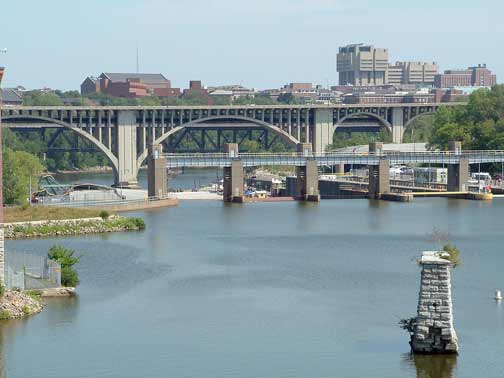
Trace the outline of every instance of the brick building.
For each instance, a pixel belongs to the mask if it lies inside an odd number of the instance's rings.
[[[461,70],[447,70],[442,74],[435,75],[435,87],[440,88],[467,87],[474,86],[479,87],[495,85],[497,82],[496,75],[491,72],[486,66],[486,64],[478,64],[480,65]]]
[[[171,87],[171,82],[161,74],[129,73],[103,73],[98,77],[87,77],[81,85],[81,95],[88,95],[98,93],[102,93],[116,97],[133,98],[144,97],[150,95],[155,95],[159,97],[171,97],[180,95],[180,89]]]
[[[201,81],[197,80],[191,80],[189,83],[189,88],[184,90],[181,97],[186,98],[196,97],[201,100],[205,101],[209,105],[214,105],[214,100],[209,94],[208,90],[204,88]]]

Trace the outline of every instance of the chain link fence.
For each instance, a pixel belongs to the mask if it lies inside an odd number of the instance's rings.
[[[5,286],[9,289],[22,289],[20,290],[37,289],[61,287],[61,265],[55,261],[51,260],[47,257],[23,253],[5,252]]]

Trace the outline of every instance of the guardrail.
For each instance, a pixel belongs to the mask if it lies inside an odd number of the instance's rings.
[[[147,197],[142,199],[122,200],[111,200],[71,201],[49,202],[40,202],[34,205],[43,206],[68,207],[99,207],[126,205],[146,203],[158,201],[168,199],[174,199],[177,197],[171,193],[163,196]]]
[[[488,150],[484,151],[462,151],[458,152],[448,151],[395,152],[369,153],[354,152],[350,153],[335,152],[297,153],[299,152],[285,153],[242,153],[236,156],[228,153],[211,153],[177,154],[171,153],[162,155],[167,159],[167,166],[171,168],[184,167],[230,166],[232,160],[241,160],[245,166],[273,165],[300,166],[305,165],[307,160],[312,159],[317,160],[318,165],[332,165],[341,163],[348,164],[375,165],[382,159],[389,160],[391,164],[406,164],[410,163],[419,164],[458,164],[461,158],[466,158],[470,164],[500,162],[504,162],[504,151],[498,150]]]

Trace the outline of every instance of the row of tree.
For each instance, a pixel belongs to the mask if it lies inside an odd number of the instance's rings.
[[[467,106],[444,107],[438,110],[434,118],[433,125],[428,141],[432,148],[446,149],[448,146],[448,142],[453,140],[462,141],[464,149],[481,150],[504,150],[504,85],[496,85],[489,89],[481,89],[474,92],[470,95]]]
[[[150,96],[139,98],[123,98],[115,97],[100,93],[83,96],[77,91],[44,91],[35,90],[23,93],[23,105],[30,106],[61,106],[66,104],[77,106],[89,106],[93,105],[114,106],[181,106],[208,105],[208,98],[205,94],[196,92],[186,94],[182,97],[164,97]],[[262,105],[287,104],[301,104],[301,100],[297,98],[290,93],[282,93],[276,100],[267,95],[261,94],[253,96],[242,96],[233,100],[229,97],[224,97],[216,96],[212,98],[213,102],[217,105],[245,105],[249,104]]]

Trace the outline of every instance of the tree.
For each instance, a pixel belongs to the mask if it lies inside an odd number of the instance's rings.
[[[36,106],[59,106],[63,105],[63,102],[59,96],[52,92],[32,91],[23,94],[23,105]]]
[[[32,181],[32,190],[37,190],[37,178],[44,169],[38,158],[31,154],[21,151],[13,151],[7,148],[3,153],[3,190],[4,200],[6,204],[21,204],[31,197],[31,193],[29,193],[30,183],[30,178]]]
[[[449,141],[459,140],[463,142],[464,149],[484,150],[491,149],[504,149],[504,85],[495,85],[490,90],[486,89],[481,89],[474,92],[470,95],[467,106],[447,107],[440,108],[435,115],[433,129],[429,139],[430,148],[447,149]]]
[[[447,258],[452,264],[454,268],[461,264],[460,254],[460,250],[454,245],[449,242],[450,238],[449,232],[443,230],[436,227],[433,227],[432,233],[428,234],[430,241],[436,243],[438,249],[440,249],[448,254]]]
[[[57,261],[61,266],[61,285],[68,287],[76,287],[80,282],[77,271],[72,267],[80,260],[81,256],[74,256],[75,252],[74,250],[68,249],[62,246],[55,245],[51,247],[48,253],[48,258],[52,260]]]
[[[281,93],[278,97],[277,101],[281,103],[288,104],[294,104],[297,102],[295,97],[294,97],[292,93]]]

